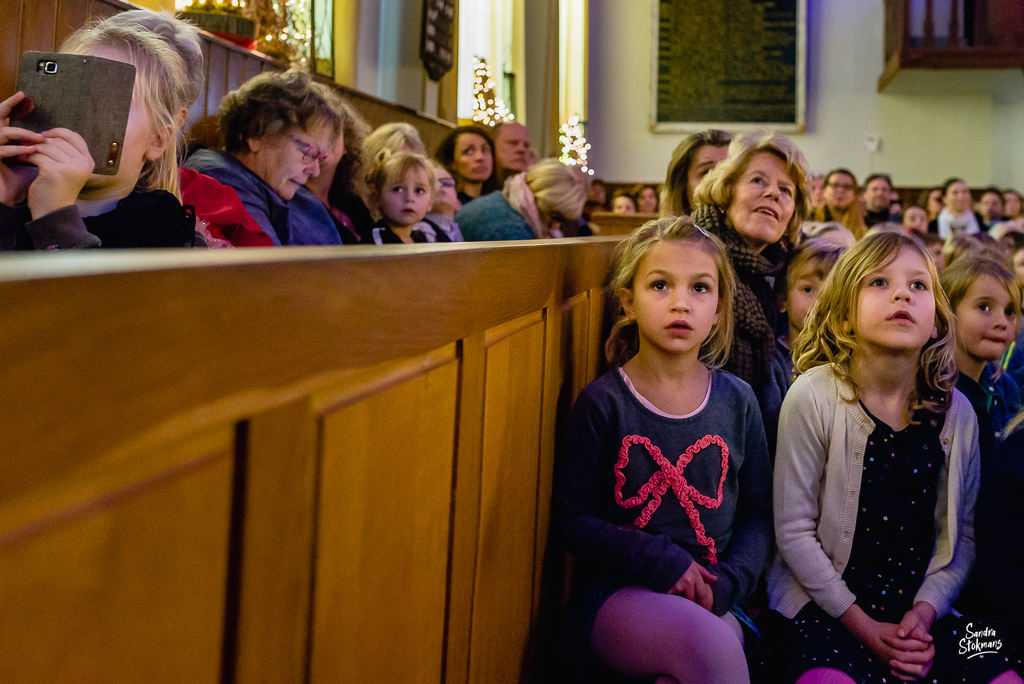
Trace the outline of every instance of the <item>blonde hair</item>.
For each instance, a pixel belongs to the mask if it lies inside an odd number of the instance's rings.
[[[811,274],[825,280],[829,273],[846,250],[843,246],[824,238],[816,238],[803,241],[791,254],[785,270],[785,278],[777,278],[776,282],[783,286],[783,290],[779,293],[783,298],[793,286],[795,276],[811,267]]]
[[[180,174],[178,166],[178,150],[182,140],[183,131],[178,126],[178,117],[182,108],[188,109],[191,103],[186,101],[191,93],[185,62],[180,54],[157,33],[107,19],[85,26],[68,37],[60,48],[61,53],[85,54],[92,48],[107,47],[121,53],[127,61],[137,67],[132,102],[133,107],[140,104],[147,110],[150,126],[155,134],[164,128],[172,136],[160,157],[154,160],[146,160],[136,184],[148,190],[160,189],[171,193],[180,200]]]
[[[908,418],[921,407],[938,414],[948,410],[956,381],[954,317],[946,297],[942,290],[934,264],[927,250],[917,237],[904,233],[880,232],[863,238],[839,259],[807,314],[804,327],[793,348],[795,371],[802,374],[814,367],[827,364],[837,376],[852,386],[854,402],[859,398],[859,387],[850,374],[851,361],[860,347],[855,333],[858,311],[858,301],[865,277],[894,260],[902,249],[910,249],[924,259],[932,281],[932,290],[935,301],[935,321],[937,335],[922,347],[916,379],[916,388],[907,407]]]
[[[950,267],[953,263],[964,256],[980,254],[982,250],[982,243],[974,237],[969,235],[951,235],[944,243],[942,251],[946,269]]]
[[[795,207],[786,232],[791,241],[795,238],[807,214],[809,189],[808,168],[806,158],[796,145],[786,137],[764,129],[745,133],[733,139],[726,158],[706,175],[694,191],[694,206],[709,205],[726,212],[732,203],[734,189],[739,178],[746,170],[752,158],[759,153],[769,153],[783,161],[789,176],[795,186]]]
[[[406,147],[414,154],[426,156],[426,149],[416,128],[410,124],[402,122],[393,122],[384,124],[375,129],[364,138],[362,144],[362,152],[364,165],[368,167],[375,163],[382,152],[397,152]]]
[[[529,189],[533,193],[538,209],[548,212],[558,212],[566,219],[578,219],[582,212],[587,194],[584,183],[571,168],[553,158],[547,158],[536,163],[526,172],[525,181]]]
[[[405,151],[398,151],[394,152],[382,151],[370,167],[365,178],[370,208],[374,213],[375,220],[380,218],[379,205],[381,194],[387,185],[393,182],[399,182],[404,179],[409,172],[418,169],[422,171],[425,175],[432,194],[431,203],[436,193],[437,180],[430,162],[425,156]]]
[[[616,248],[616,268],[608,288],[616,298],[624,290],[633,290],[643,260],[658,242],[675,241],[693,244],[712,257],[718,272],[718,320],[700,346],[699,359],[710,368],[720,368],[726,361],[732,341],[733,327],[733,304],[735,288],[735,276],[727,250],[719,238],[696,226],[689,216],[659,218],[648,222],[636,230]],[[605,345],[606,359],[614,365],[622,365],[636,354],[639,348],[639,333],[637,321],[622,313],[616,322]]]
[[[1014,338],[1018,331],[1022,297],[1021,288],[1014,275],[1001,261],[983,254],[970,254],[957,259],[955,263],[944,270],[940,280],[941,286],[949,302],[950,307],[955,314],[957,308],[963,301],[971,285],[981,276],[988,275],[999,281],[1009,295],[1014,311]]]

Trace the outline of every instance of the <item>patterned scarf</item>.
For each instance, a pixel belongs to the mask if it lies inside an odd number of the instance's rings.
[[[774,324],[777,307],[772,289],[765,277],[777,274],[786,257],[785,239],[767,247],[759,253],[747,246],[737,231],[726,223],[725,212],[713,206],[699,206],[690,214],[694,222],[720,238],[727,247],[737,278],[734,306],[734,335],[725,369],[741,378],[757,390],[766,379],[775,344]]]

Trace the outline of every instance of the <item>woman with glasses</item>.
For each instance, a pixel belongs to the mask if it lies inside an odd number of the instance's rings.
[[[219,114],[221,131],[225,141],[225,150],[199,150],[188,159],[185,166],[210,176],[235,189],[247,211],[276,245],[311,245],[342,244],[341,236],[325,206],[305,186],[307,180],[320,174],[320,167],[342,134],[344,123],[339,97],[327,86],[317,83],[307,74],[295,70],[283,73],[269,72],[258,75],[224,97]]]
[[[825,176],[823,190],[824,206],[814,211],[811,220],[824,222],[837,221],[850,231],[858,241],[866,233],[867,227],[864,218],[864,208],[858,200],[857,181],[853,173],[846,169],[838,168],[831,171]]]

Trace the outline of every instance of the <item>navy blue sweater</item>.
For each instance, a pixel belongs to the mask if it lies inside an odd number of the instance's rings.
[[[773,538],[771,492],[772,482],[763,423],[754,394],[748,385],[726,371],[713,371],[709,402],[698,414],[685,418],[667,418],[650,411],[632,393],[615,369],[589,385],[578,397],[557,463],[553,507],[553,527],[569,551],[577,557],[579,574],[593,582],[609,576],[667,593],[696,559],[719,578],[712,585],[715,614],[722,615],[752,593],[767,561]]]

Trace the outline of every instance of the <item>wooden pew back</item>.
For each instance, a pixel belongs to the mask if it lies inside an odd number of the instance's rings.
[[[0,416],[4,475],[0,480],[0,631],[0,681],[291,682],[515,682],[528,675],[542,597],[556,424],[599,367],[604,283],[614,237],[499,245],[315,248],[202,253],[158,252],[18,255],[0,259]]]

